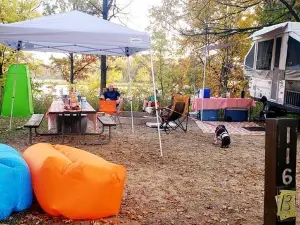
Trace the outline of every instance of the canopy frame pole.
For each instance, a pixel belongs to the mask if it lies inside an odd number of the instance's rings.
[[[133,105],[132,90],[132,86],[131,81],[132,83],[131,74],[131,66],[129,50],[130,49],[126,48],[127,64],[128,73],[129,89],[130,102],[131,114],[131,123],[132,133],[134,133],[134,126],[133,109]]]
[[[208,41],[208,27],[205,21],[206,40],[205,41],[205,51],[204,56],[205,54],[204,61],[203,77],[202,92],[202,100],[201,117],[201,121],[203,121],[203,117],[204,103],[204,92],[206,76],[207,59],[207,58],[209,54]]]
[[[12,122],[14,106],[15,99],[16,85],[17,74],[18,70],[19,58],[19,50],[20,52],[22,42],[20,41],[19,41],[17,46],[16,59],[16,67],[14,73],[14,82],[13,86],[12,101],[11,107],[10,120],[9,130],[13,129],[12,128]]]
[[[157,123],[157,127],[159,140],[160,150],[160,156],[163,157],[162,141],[161,138],[160,125],[158,111],[158,107],[156,99],[157,99],[156,92],[155,78],[153,62],[153,54],[151,48],[150,51],[151,67],[152,78],[153,88],[154,100],[155,104],[155,108]]]

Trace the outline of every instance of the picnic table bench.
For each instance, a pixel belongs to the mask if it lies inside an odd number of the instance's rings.
[[[36,133],[37,133],[36,129],[40,127],[40,125],[44,117],[44,114],[33,114],[29,120],[24,126],[24,127],[29,128],[29,144],[32,144],[32,129],[34,128]]]

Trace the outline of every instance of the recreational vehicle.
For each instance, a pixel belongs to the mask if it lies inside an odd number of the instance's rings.
[[[245,76],[249,78],[249,89],[251,97],[255,99],[261,99],[261,97],[265,96],[271,105],[274,107],[286,110],[291,112],[300,113],[300,22],[286,22],[279,24],[264,28],[252,34],[250,37],[254,41],[244,60],[244,70]]]

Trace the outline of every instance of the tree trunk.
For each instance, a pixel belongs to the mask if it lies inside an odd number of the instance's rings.
[[[107,72],[106,59],[106,55],[101,55],[101,76],[100,91],[100,95],[102,94],[103,90],[106,86]],[[102,15],[104,20],[107,20],[108,18],[108,9],[109,11],[108,4],[108,0],[103,0]]]
[[[165,99],[164,90],[163,82],[162,67],[162,63],[163,65],[162,60],[162,53],[160,50],[160,66],[158,67],[160,67],[159,71],[160,75],[160,79],[162,94],[162,99],[164,100]]]
[[[100,94],[102,93],[104,88],[106,88],[107,70],[106,60],[106,56],[104,55],[102,55],[101,58],[101,81],[100,90]]]
[[[0,64],[0,80],[3,76],[3,64]]]
[[[74,57],[73,53],[70,53],[70,83],[73,84],[74,82]]]

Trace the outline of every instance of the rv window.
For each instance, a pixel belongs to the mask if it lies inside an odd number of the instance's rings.
[[[254,44],[246,57],[245,64],[245,69],[253,69],[254,59]]]
[[[280,58],[280,54],[282,38],[280,37],[279,36],[276,40],[276,45],[275,56],[275,60],[274,67],[278,68],[279,66]]]
[[[286,63],[286,69],[289,70],[300,70],[300,58],[299,54],[300,50],[300,44],[298,41],[291,37],[289,37],[288,44],[287,58]]]
[[[263,41],[258,43],[258,49],[257,58],[256,69],[259,70],[270,70],[271,68],[272,52],[274,40],[272,39],[273,40]]]

